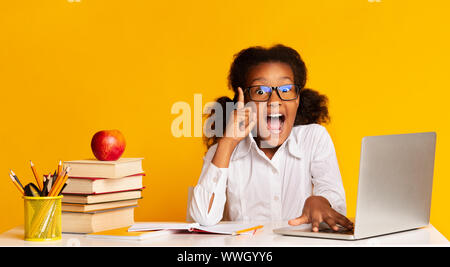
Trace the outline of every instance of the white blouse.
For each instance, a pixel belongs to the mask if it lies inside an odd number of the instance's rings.
[[[213,225],[222,220],[241,221],[280,221],[292,219],[301,216],[304,203],[307,198],[312,195],[325,197],[337,212],[346,215],[345,195],[334,147],[332,140],[325,127],[317,124],[294,126],[286,141],[279,148],[271,160],[258,147],[251,134],[241,141],[232,154],[228,168],[218,168],[211,161],[217,148],[217,144],[211,147],[205,156],[201,174],[197,185],[194,189],[189,211],[193,219],[201,225]],[[211,197],[213,193],[215,194],[212,206],[208,214],[208,209]]]

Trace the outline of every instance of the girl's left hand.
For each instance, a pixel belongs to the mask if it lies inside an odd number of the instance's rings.
[[[332,230],[336,231],[340,230],[337,225],[338,224],[350,230],[354,229],[353,228],[353,223],[347,218],[334,210],[326,198],[319,196],[310,196],[305,202],[302,214],[301,216],[295,219],[289,220],[288,224],[293,226],[297,225],[311,223],[312,225],[312,229],[315,233],[319,231],[319,225],[322,221],[328,224]]]

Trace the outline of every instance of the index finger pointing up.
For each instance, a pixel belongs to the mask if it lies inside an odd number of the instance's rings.
[[[244,107],[244,94],[242,89],[240,88],[242,87],[238,87],[238,97],[237,108],[239,109],[243,109]]]

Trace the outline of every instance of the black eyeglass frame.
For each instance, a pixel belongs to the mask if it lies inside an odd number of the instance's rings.
[[[302,87],[296,84],[285,84],[287,85],[276,86],[258,85],[251,86],[244,89],[244,93],[248,93],[249,99],[255,102],[265,102],[269,101],[274,90],[275,91],[276,91],[279,98],[284,101],[291,101],[295,100],[299,97],[299,93]],[[260,86],[264,86],[269,87],[271,88],[271,92],[270,92],[268,97],[267,100],[256,100],[252,99],[250,92],[250,89],[254,87],[258,87]],[[289,99],[283,99],[279,91],[279,87],[285,86],[288,85],[292,85],[295,87],[296,93],[297,94],[295,98]]]

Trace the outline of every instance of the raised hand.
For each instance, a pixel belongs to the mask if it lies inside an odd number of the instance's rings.
[[[245,107],[244,100],[244,94],[242,89],[238,86],[238,98],[237,107],[232,113],[226,126],[224,138],[227,138],[233,141],[237,144],[238,143],[247,136],[256,124],[256,113],[252,111],[252,107]]]
[[[231,113],[230,117],[226,126],[225,133],[223,137],[218,141],[218,145],[214,156],[211,162],[216,166],[220,168],[228,168],[230,158],[232,153],[239,142],[247,136],[256,124],[257,120],[256,112],[252,111],[252,107],[245,107],[244,100],[244,95],[243,91],[239,86],[238,91],[238,100],[236,109]]]

